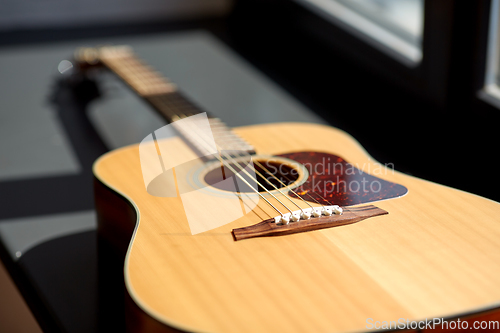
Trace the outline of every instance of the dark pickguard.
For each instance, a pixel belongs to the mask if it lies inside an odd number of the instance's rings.
[[[368,173],[384,175],[386,173],[393,173],[393,168],[386,168],[381,164],[352,165],[339,156],[325,153],[315,152],[298,152],[278,155],[293,160],[305,166],[309,172],[309,177],[306,182],[294,190],[298,194],[305,200],[315,202],[310,196],[314,197],[319,203],[324,204],[326,199],[328,203],[343,206],[347,206],[403,196],[408,192],[407,188],[401,185],[381,179]],[[294,193],[289,192],[290,196],[297,197]]]

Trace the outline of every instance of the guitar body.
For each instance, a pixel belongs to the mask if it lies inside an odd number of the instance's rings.
[[[180,195],[176,197],[154,197],[146,191],[141,170],[138,145],[123,148],[106,154],[95,163],[96,197],[100,237],[125,254],[124,278],[131,305],[139,307],[132,313],[150,316],[150,322],[129,315],[130,330],[170,329],[193,332],[331,332],[366,331],[377,322],[406,320],[415,321],[436,318],[455,318],[496,308],[500,303],[500,204],[478,196],[412,177],[382,166],[371,158],[355,140],[344,132],[330,127],[310,124],[282,123],[237,128],[233,131],[253,145],[259,154],[274,155],[297,152],[315,152],[335,155],[383,180],[402,185],[409,191],[404,195],[372,203],[389,214],[367,219],[354,224],[275,237],[260,237],[235,241],[231,230],[256,224],[277,214],[262,199],[251,211],[234,221],[211,230],[192,235]],[[171,138],[168,142],[173,158],[195,155],[181,139]],[[210,198],[201,198],[195,211],[203,216],[213,204]],[[480,172],[467,167],[465,181],[472,181],[471,172]],[[214,220],[224,215],[226,208],[221,204],[219,216],[212,213]],[[289,197],[299,205],[304,205],[298,198]],[[288,194],[275,193],[279,198]],[[449,168],[465,166],[460,163]]]

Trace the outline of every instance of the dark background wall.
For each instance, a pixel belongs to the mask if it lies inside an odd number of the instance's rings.
[[[332,124],[348,132],[361,142],[371,155],[381,162],[394,164],[396,169],[410,174],[497,200],[500,196],[496,190],[500,182],[496,175],[499,139],[497,133],[500,111],[476,97],[483,84],[488,20],[489,1],[466,2],[446,1],[426,1],[423,50],[424,56],[421,64],[414,68],[408,67],[292,1],[251,1],[239,0],[228,20],[229,42],[245,57]]]

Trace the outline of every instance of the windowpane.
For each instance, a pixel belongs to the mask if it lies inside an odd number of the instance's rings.
[[[500,18],[500,6],[498,0],[492,0],[491,4],[490,21],[488,44],[484,89],[479,96],[500,108],[500,75],[499,71],[500,65],[500,26],[499,22]]]
[[[424,0],[296,0],[312,8],[321,15],[338,23],[380,49],[387,52],[410,65],[414,65],[420,62],[422,58],[422,40],[424,16],[423,12]]]

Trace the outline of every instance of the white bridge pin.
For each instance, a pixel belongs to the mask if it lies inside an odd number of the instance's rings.
[[[318,218],[322,216],[322,215],[329,216],[333,214],[338,215],[342,215],[343,211],[341,207],[337,205],[333,205],[331,206],[323,206],[322,208],[318,207],[314,208],[305,208],[289,213],[283,214],[274,218],[275,223],[278,224],[286,225],[292,222],[297,222],[301,220],[306,220],[312,217]]]
[[[342,215],[343,211],[343,209],[339,206],[338,205],[334,205],[332,208],[333,213],[337,215]]]
[[[301,219],[305,220],[310,219],[311,215],[311,212],[309,211],[304,210],[301,214]]]

